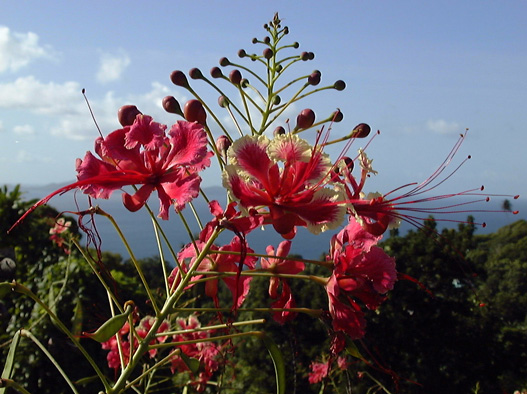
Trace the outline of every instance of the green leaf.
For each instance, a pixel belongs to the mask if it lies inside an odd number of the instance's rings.
[[[76,299],[76,303],[74,309],[74,314],[72,318],[72,328],[71,330],[73,335],[77,336],[81,333],[82,329],[83,313],[83,309],[81,300],[78,296]]]
[[[0,283],[0,299],[3,299],[8,293],[12,292],[13,287],[11,283],[9,282],[2,282],[4,283]]]
[[[116,315],[111,318],[102,325],[93,333],[89,333],[83,332],[83,335],[96,341],[101,343],[107,341],[114,335],[123,327],[126,322],[128,317],[133,309],[133,305],[128,305],[124,313],[122,314]]]
[[[14,363],[14,359],[16,350],[20,341],[20,331],[17,331],[13,337],[11,344],[5,363],[3,371],[1,377],[3,379],[10,379],[13,371]],[[5,387],[0,387],[0,394],[4,394],[5,390]]]
[[[189,357],[185,353],[181,351],[179,355],[182,359],[186,365],[194,375],[197,375],[199,372],[200,363],[197,359]]]
[[[263,332],[258,335],[263,341],[272,359],[274,364],[276,381],[277,387],[277,394],[285,394],[286,386],[286,382],[285,365],[283,357],[281,352],[275,342],[268,336]]]
[[[352,340],[348,339],[346,341],[346,352],[353,357],[361,360],[365,361],[365,359],[360,352],[356,345]]]

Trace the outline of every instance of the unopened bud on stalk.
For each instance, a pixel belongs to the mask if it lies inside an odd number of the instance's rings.
[[[189,86],[188,81],[185,75],[182,71],[178,70],[176,70],[171,73],[170,78],[172,82],[174,85],[183,87],[188,88]]]
[[[279,95],[275,95],[273,98],[273,104],[275,105],[279,105],[281,101],[281,99]]]
[[[218,103],[220,107],[224,108],[228,106],[229,105],[229,101],[228,100],[225,96],[222,95],[218,97]]]
[[[269,44],[270,42],[270,37],[266,36],[267,37],[264,37],[263,41],[265,44]]]
[[[235,69],[236,70],[232,70],[229,75],[229,80],[235,85],[240,85],[240,84],[242,77],[241,73],[239,70]]]
[[[337,168],[339,171],[340,174],[343,169],[347,169],[347,171],[352,172],[352,171],[354,167],[354,161],[350,158],[346,156],[340,160]]]
[[[216,147],[219,153],[225,158],[228,149],[232,144],[231,140],[226,136],[222,135],[217,138],[216,143]]]
[[[340,80],[339,80],[335,82],[333,86],[335,90],[341,91],[345,89],[346,85],[344,81]]]
[[[245,78],[243,78],[240,82],[241,87],[243,88],[247,88],[249,84],[249,80]]]
[[[238,52],[238,56],[241,58],[243,58],[247,55],[245,50],[244,49],[240,49]]]
[[[331,120],[336,123],[341,122],[343,119],[343,114],[339,109],[332,114],[332,116]]]
[[[191,68],[193,69],[189,70],[189,76],[193,79],[197,80],[198,79],[204,79],[204,77],[201,71],[197,68]]]
[[[183,113],[180,106],[179,102],[172,96],[165,96],[162,101],[162,105],[166,112],[176,114],[182,116],[183,116]]]
[[[285,35],[289,34],[289,28],[286,26],[285,26],[283,31]]]
[[[297,117],[297,122],[296,129],[306,129],[312,126],[315,120],[315,113],[310,109],[304,109]]]
[[[297,42],[294,42],[292,45],[292,47],[296,49],[300,47],[298,46],[301,45]]]
[[[278,127],[277,126],[273,132],[273,136],[284,135],[286,132],[284,128],[285,127],[279,126]]]
[[[220,66],[224,67],[229,65],[231,64],[227,57],[222,57],[219,61]]]
[[[267,59],[271,59],[273,55],[273,51],[269,48],[265,48],[267,49],[264,49],[263,53],[263,57]]]
[[[132,125],[134,122],[137,115],[142,114],[135,105],[125,105],[121,107],[120,107],[118,111],[118,118],[119,122],[123,127]]]
[[[257,38],[253,38],[252,41],[253,45],[254,44],[258,43],[258,39]],[[267,29],[267,25],[264,25],[264,29]]]
[[[360,123],[354,128],[351,134],[351,137],[358,138],[364,138],[368,136],[371,131],[371,127],[368,124],[364,123]]]
[[[308,83],[311,85],[315,86],[319,84],[321,79],[321,72],[318,70],[314,70],[310,75],[308,78]]]
[[[309,52],[302,52],[300,55],[300,57],[302,61],[306,61],[309,60]]]
[[[206,112],[202,104],[199,100],[193,99],[186,102],[184,109],[184,116],[187,121],[192,122],[196,122],[203,125],[206,125]]]
[[[213,78],[219,78],[223,77],[223,74],[220,68],[218,67],[213,67],[212,69],[211,67],[210,73]]]

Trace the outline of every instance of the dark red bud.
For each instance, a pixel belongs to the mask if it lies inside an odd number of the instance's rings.
[[[240,85],[240,84],[242,77],[241,73],[239,70],[235,69],[230,72],[229,77],[230,81],[235,85]]]
[[[193,69],[189,70],[189,76],[193,79],[204,79],[204,77],[201,71],[197,68],[191,68]]]
[[[178,70],[176,70],[171,73],[170,78],[172,82],[174,85],[183,87],[188,88],[189,86],[188,81],[185,75],[182,71]]]
[[[227,107],[229,105],[229,101],[228,100],[225,96],[222,95],[218,97],[218,104],[223,108]]]
[[[311,85],[315,86],[319,84],[321,79],[321,72],[317,70],[315,70],[308,78],[308,83]]]
[[[344,156],[341,160],[341,166],[344,166],[350,172],[353,170],[354,166],[354,162],[351,158]]]
[[[163,98],[162,103],[163,108],[169,113],[177,114],[183,117],[183,113],[180,106],[179,102],[172,96],[167,96]]]
[[[310,60],[309,59],[309,53],[307,52],[302,52],[300,55],[301,60],[304,61]]]
[[[258,39],[257,38],[253,38],[252,41],[253,45],[254,44],[258,43]],[[268,29],[267,28],[266,26],[268,25],[264,25],[264,29]]]
[[[221,69],[218,67],[213,67],[212,69],[211,67],[210,73],[213,78],[219,78],[223,77],[223,75]]]
[[[244,49],[240,49],[238,52],[238,56],[241,58],[244,58],[246,55],[246,51]]]
[[[229,60],[227,59],[229,58],[223,57],[219,60],[219,62],[220,66],[224,67],[227,66],[231,64]]]
[[[312,52],[308,52],[308,58],[309,56],[308,60],[313,60],[315,58],[315,54]]]
[[[283,31],[285,35],[289,34],[289,28],[286,26],[285,26]]]
[[[297,42],[295,42],[291,45],[294,46],[292,47],[296,49],[300,47],[298,46],[301,45]]]
[[[266,36],[267,37],[264,37],[263,41],[265,44],[269,44],[270,42],[270,37]]]
[[[286,132],[284,128],[285,127],[279,126],[278,127],[277,126],[273,132],[273,135],[276,136],[280,135],[284,135]]]
[[[335,82],[333,86],[335,90],[341,91],[345,89],[346,85],[344,81],[340,80],[339,80]]]
[[[141,113],[135,105],[125,105],[121,107],[120,107],[118,111],[118,118],[119,122],[123,127],[132,125],[134,122],[137,115],[141,114]]]
[[[195,99],[187,101],[184,107],[184,116],[187,121],[192,122],[196,122],[205,126],[206,122],[206,113],[201,102]]]
[[[297,124],[296,128],[299,129],[306,129],[312,126],[315,120],[315,113],[310,109],[304,109],[297,117]]]
[[[216,141],[216,147],[219,153],[225,156],[228,149],[232,144],[231,140],[226,136],[224,135],[220,135]]]
[[[343,119],[343,113],[339,110],[338,110],[334,112],[332,116],[332,121],[337,123],[342,121]]]
[[[271,59],[273,55],[273,51],[269,48],[265,48],[267,49],[264,49],[263,53],[263,57],[267,59]]]
[[[371,129],[369,125],[364,123],[361,123],[356,126],[355,127],[352,132],[352,137],[359,138],[364,138],[368,136],[371,131]]]

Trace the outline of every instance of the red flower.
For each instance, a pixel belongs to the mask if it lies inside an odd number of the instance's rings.
[[[385,299],[384,294],[391,290],[397,278],[397,273],[395,267],[395,260],[389,256],[380,248],[373,246],[380,237],[376,237],[362,230],[359,224],[352,219],[348,225],[337,235],[333,237],[330,256],[334,264],[334,271],[326,286],[329,303],[329,310],[333,320],[333,328],[337,331],[344,331],[353,339],[361,338],[365,332],[365,324],[364,315],[358,302],[362,302],[368,309],[376,309]]]
[[[329,229],[337,228],[342,221],[345,209],[339,202],[343,199],[341,193],[328,185],[326,179],[331,167],[330,159],[316,147],[312,147],[305,141],[294,135],[277,135],[272,141],[263,136],[245,136],[235,141],[228,151],[230,165],[227,165],[223,176],[225,186],[243,207],[261,209],[267,207],[268,211],[260,211],[265,215],[267,223],[271,223],[277,232],[287,239],[295,237],[295,226],[305,226],[312,232],[316,234]]]
[[[296,274],[304,270],[305,267],[304,262],[280,258],[281,257],[287,257],[291,247],[291,241],[281,241],[275,253],[275,249],[271,245],[266,248],[266,251],[269,256],[277,256],[275,257],[261,258],[261,265],[263,269],[276,274]],[[275,277],[270,277],[269,293],[270,297],[277,300],[271,304],[271,308],[292,308],[296,306],[289,286],[286,279]],[[290,311],[282,311],[273,313],[273,318],[278,322],[282,324],[289,320],[293,319],[297,314]],[[280,294],[277,292],[281,283],[282,286]]]
[[[233,272],[238,272],[240,261],[243,257],[243,262],[249,269],[254,269],[257,258],[253,256],[248,256],[247,253],[255,253],[252,249],[246,247],[242,255],[242,242],[239,237],[235,236],[229,244],[219,248],[213,244],[210,248],[210,251],[208,255],[200,264],[196,271]],[[233,308],[239,308],[245,299],[249,291],[249,287],[252,277],[246,276],[225,276],[220,279],[227,285],[233,296]],[[193,243],[188,244],[178,255],[178,259],[182,260],[190,258],[189,266],[192,266],[196,257],[202,250],[206,243],[199,240],[195,242],[198,251]],[[206,281],[205,286],[205,291],[206,295],[212,298],[217,306],[219,301],[217,296],[219,280],[214,278]],[[204,275],[198,275],[192,278],[196,280]],[[224,253],[214,253],[215,250]]]
[[[181,121],[176,122],[166,136],[164,132],[166,126],[153,122],[151,117],[138,114],[133,124],[112,132],[105,138],[97,138],[95,149],[100,158],[95,157],[91,152],[87,152],[83,160],[77,159],[76,167],[78,181],[57,190],[38,202],[15,223],[10,230],[14,227],[36,208],[46,203],[54,196],[78,188],[95,198],[109,198],[113,191],[128,185],[143,185],[133,194],[123,193],[123,204],[131,211],[136,211],[144,205],[153,191],[156,190],[160,201],[160,208],[158,216],[164,220],[168,219],[168,208],[172,205],[178,210],[198,195],[201,179],[197,173],[210,165],[211,152],[207,151],[207,135],[200,124]]]

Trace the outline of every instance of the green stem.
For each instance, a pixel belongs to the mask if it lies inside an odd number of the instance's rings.
[[[59,329],[63,331],[69,338],[84,356],[90,364],[98,376],[102,383],[106,389],[110,389],[110,385],[109,385],[105,376],[99,368],[96,363],[89,354],[84,348],[81,344],[79,340],[73,335],[56,315],[52,312],[50,308],[37,297],[31,290],[24,286],[18,283],[14,283],[13,291],[26,295],[32,299],[43,308],[48,315],[54,320]]]
[[[73,383],[55,359],[49,352],[35,336],[30,332],[24,329],[20,330],[21,335],[26,337],[32,340],[48,358],[59,372],[65,380],[75,394],[79,394],[76,388]]]

